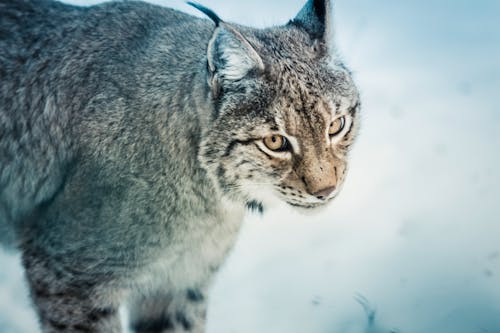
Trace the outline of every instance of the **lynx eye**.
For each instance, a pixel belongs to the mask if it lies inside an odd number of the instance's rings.
[[[283,136],[279,135],[272,135],[263,139],[263,141],[266,147],[271,150],[275,152],[283,152],[289,150],[289,143],[287,139]]]
[[[344,128],[345,126],[345,117],[342,116],[332,121],[329,127],[329,135],[332,136],[338,135]]]

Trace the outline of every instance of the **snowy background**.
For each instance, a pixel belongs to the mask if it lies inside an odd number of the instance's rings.
[[[264,217],[250,216],[242,232],[240,241],[215,283],[209,313],[209,333],[500,333],[500,92],[500,2],[493,0],[392,1],[388,0],[337,0],[335,8],[336,44],[353,71],[363,94],[363,121],[362,132],[353,152],[351,170],[343,192],[327,211],[315,216],[301,216],[285,207],[271,212]],[[0,251],[0,333],[29,333],[37,331],[34,313],[30,307],[18,257]],[[283,23],[294,16],[303,4],[300,0],[274,1],[255,0],[251,1],[203,0],[204,4],[214,9],[227,20],[260,27]],[[159,3],[199,15],[182,2],[165,0]],[[72,1],[83,5],[91,1]]]

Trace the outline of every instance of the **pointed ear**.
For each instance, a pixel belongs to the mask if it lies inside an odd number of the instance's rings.
[[[290,23],[291,24],[299,26],[306,30],[311,35],[311,39],[315,39],[321,42],[328,42],[331,26],[330,18],[331,12],[331,0],[308,0],[307,2],[298,14]]]
[[[264,70],[264,64],[260,56],[244,36],[228,24],[221,22],[219,26],[216,28],[208,46],[207,57],[209,70],[212,77],[209,83],[214,91],[218,91],[218,87],[214,87],[214,85],[229,81],[234,81],[242,79],[250,72],[255,70],[261,72]]]

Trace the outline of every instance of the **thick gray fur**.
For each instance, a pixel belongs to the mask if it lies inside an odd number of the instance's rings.
[[[211,21],[142,2],[112,2],[90,7],[77,7],[46,0],[0,0],[0,236],[3,242],[21,250],[31,292],[43,332],[119,332],[118,307],[125,302],[129,304],[132,329],[136,332],[204,332],[207,292],[212,277],[234,243],[247,206],[262,209],[278,199],[303,210],[321,206],[335,197],[345,177],[347,153],[356,133],[359,96],[348,71],[334,55],[328,41],[330,1],[310,0],[296,18],[282,26],[261,30],[220,22],[218,27]],[[261,140],[273,133],[291,137],[288,152],[269,151]],[[345,131],[334,137],[327,136],[331,120],[340,115],[346,119]]]

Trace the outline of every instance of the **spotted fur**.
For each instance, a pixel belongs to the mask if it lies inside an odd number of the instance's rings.
[[[292,207],[310,209],[325,205],[337,195],[346,176],[348,153],[358,129],[359,96],[349,72],[330,46],[330,0],[309,0],[297,16],[284,25],[266,29],[255,29],[226,22],[211,11],[196,4],[212,21],[142,2],[111,2],[89,7],[76,7],[49,0],[0,0],[0,239],[22,251],[27,280],[43,333],[80,332],[121,332],[118,310],[125,302],[130,312],[130,326],[133,332],[204,332],[208,290],[212,278],[233,246],[247,208],[262,214],[274,201],[284,201]],[[270,150],[264,139],[272,135],[283,136],[286,150]],[[328,134],[331,122],[343,116],[344,129],[333,137]]]
[[[264,205],[276,197],[296,207],[311,208],[319,206],[332,199],[338,194],[346,174],[348,153],[356,136],[359,123],[358,114],[360,106],[359,95],[350,73],[335,56],[325,51],[330,48],[327,40],[315,39],[304,33],[301,23],[295,20],[287,26],[261,31],[242,29],[253,48],[264,60],[265,66],[262,74],[251,75],[244,81],[239,80],[220,83],[228,93],[217,100],[217,114],[221,114],[202,143],[200,158],[208,170],[213,170],[216,182],[224,193],[236,200],[246,200],[252,208],[255,201]],[[273,133],[283,134],[292,144],[292,152],[285,154],[274,154],[264,147],[261,139]],[[346,126],[339,136],[328,138],[327,131],[332,120],[340,116],[346,117]],[[335,187],[335,191],[326,196],[314,194],[327,187]],[[228,133],[227,128],[233,129]]]

